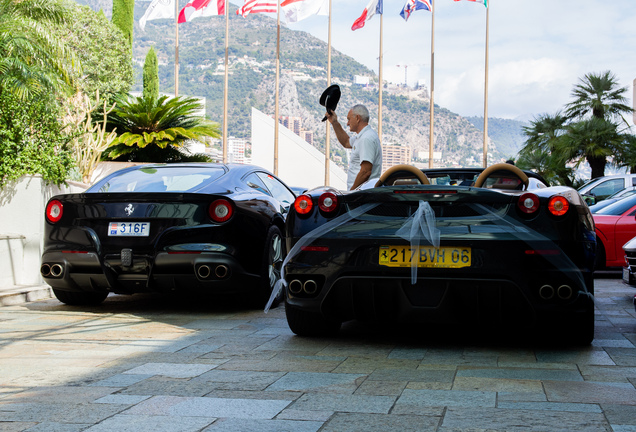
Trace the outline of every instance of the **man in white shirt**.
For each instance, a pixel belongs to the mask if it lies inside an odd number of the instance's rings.
[[[382,162],[382,151],[380,141],[376,132],[368,125],[369,121],[369,111],[364,105],[354,105],[347,115],[347,125],[354,134],[353,136],[349,136],[340,123],[335,112],[327,112],[326,116],[328,120],[332,125],[337,138],[343,147],[351,150],[348,173],[347,174],[347,188],[352,191],[371,178],[379,178],[381,174]]]

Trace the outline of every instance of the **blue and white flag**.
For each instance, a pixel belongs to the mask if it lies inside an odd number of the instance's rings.
[[[432,0],[407,0],[400,14],[403,18],[407,21],[413,11],[418,10],[425,10],[432,11]]]

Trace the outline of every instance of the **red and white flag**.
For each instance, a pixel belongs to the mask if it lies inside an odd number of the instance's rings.
[[[237,15],[241,15],[244,17],[251,13],[277,13],[278,4],[276,0],[245,0],[245,4],[236,11]]]
[[[158,19],[170,18],[174,18],[175,8],[175,0],[153,0],[145,11],[144,15],[140,18],[139,23],[141,30],[144,31],[145,27],[146,21]]]
[[[320,15],[327,16],[329,13],[329,7],[328,0],[285,0],[281,2],[281,7],[288,23],[297,22],[314,15]]]
[[[359,18],[355,20],[350,30],[356,30],[361,28],[376,14],[383,14],[383,4],[382,0],[371,0],[370,2],[364,10],[362,14]]]
[[[226,0],[191,0],[180,12],[178,18],[178,23],[189,22],[195,18],[200,17],[224,15],[226,6]]]

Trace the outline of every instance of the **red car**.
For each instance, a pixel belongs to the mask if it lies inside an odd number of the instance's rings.
[[[600,210],[596,213],[592,214],[596,227],[597,241],[597,261],[596,268],[611,267],[623,267],[625,264],[625,256],[622,246],[636,235],[636,195],[633,195],[616,202]]]

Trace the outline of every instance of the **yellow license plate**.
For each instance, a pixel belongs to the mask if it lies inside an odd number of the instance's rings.
[[[436,248],[432,246],[420,246],[419,249],[409,246],[380,246],[379,251],[379,265],[394,267],[410,267],[415,260],[418,267],[455,268],[467,267],[471,266],[471,247],[442,247]]]

